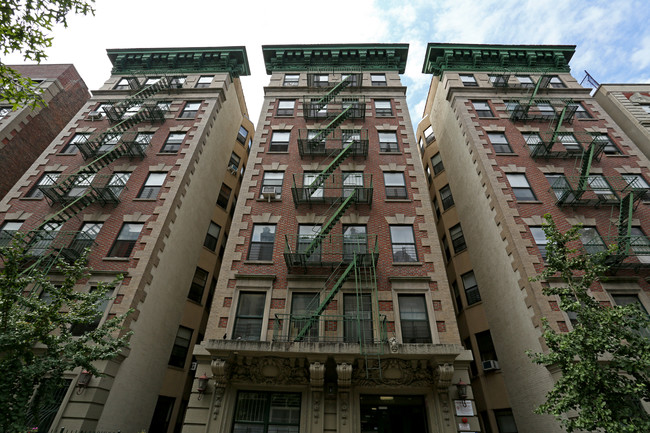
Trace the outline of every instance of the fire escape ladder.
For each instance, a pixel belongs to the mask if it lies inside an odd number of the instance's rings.
[[[351,191],[350,195],[343,200],[340,205],[333,214],[321,228],[320,232],[315,236],[303,253],[307,261],[311,255],[321,244],[323,240],[331,231],[345,213],[345,212],[354,201],[357,193],[357,189]]]
[[[306,192],[307,196],[310,196],[321,187],[338,166],[350,155],[357,141],[352,141],[334,158],[326,168],[319,173],[308,187]]]
[[[311,103],[311,108],[315,110],[315,111],[319,111],[325,107],[329,103],[342,91],[349,86],[352,82],[353,77],[354,76],[350,75],[340,82],[335,86],[326,94],[322,98],[315,102]]]
[[[618,247],[617,256],[627,256],[629,252],[629,248],[631,243],[632,219],[632,215],[634,211],[634,192],[630,191],[621,201],[619,210],[618,231],[618,237],[617,241]]]
[[[342,272],[334,272],[322,290],[327,293],[323,300],[313,312],[308,320],[297,335],[294,341],[301,341],[315,323],[317,324],[322,314],[341,288],[352,272],[357,266],[357,257],[356,254],[352,261],[344,268],[342,268]],[[331,284],[330,280],[333,281],[332,287],[328,289],[328,286]]]
[[[577,185],[577,189],[574,194],[576,200],[580,199],[580,198],[584,193],[586,189],[593,159],[595,152],[596,148],[590,145],[589,151],[585,153],[583,157],[580,174],[579,180]]]
[[[358,109],[353,102],[350,105],[343,109],[341,113],[334,118],[327,126],[319,131],[309,142],[312,144],[317,144],[326,138],[343,122],[352,115],[355,109]]]

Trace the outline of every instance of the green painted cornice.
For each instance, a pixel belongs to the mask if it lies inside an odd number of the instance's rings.
[[[172,73],[203,73],[228,72],[234,77],[245,75],[250,75],[250,71],[245,47],[240,46],[236,47],[212,47],[190,48],[159,48],[137,49],[108,49],[107,54],[113,66],[112,74]]]
[[[470,44],[429,43],[427,49],[422,72],[436,75],[440,75],[445,71],[492,71],[531,72],[542,71],[554,73],[568,73],[570,69],[568,64],[575,51],[575,45],[492,45]]]
[[[262,47],[267,74],[277,71],[326,71],[339,70],[344,71],[367,70],[379,70],[404,72],[409,48],[408,44],[333,44],[331,45],[278,45]]]

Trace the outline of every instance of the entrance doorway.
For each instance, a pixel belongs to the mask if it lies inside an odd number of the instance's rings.
[[[360,399],[361,433],[428,433],[426,415],[426,410],[423,396],[393,395],[362,395]]]

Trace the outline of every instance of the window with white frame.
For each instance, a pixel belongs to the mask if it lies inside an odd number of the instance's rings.
[[[299,84],[299,74],[285,74],[283,82],[283,86],[298,86]]]
[[[396,132],[380,132],[378,133],[380,152],[399,152],[399,148],[398,143],[397,136]]]
[[[86,133],[75,133],[71,140],[65,145],[61,152],[63,154],[77,154],[79,149],[78,150],[77,144],[82,144],[87,142],[90,134]]]
[[[371,81],[371,85],[374,86],[387,86],[386,74],[370,74]]]
[[[534,88],[535,84],[531,77],[527,75],[517,75],[516,77],[518,81],[519,85],[519,87],[528,88]]]
[[[493,114],[491,109],[487,101],[472,101],[472,103],[473,107],[476,112],[476,113],[479,118],[492,117],[493,117]]]
[[[144,223],[124,223],[115,241],[108,254],[109,257],[129,257],[136,243],[141,231],[144,227]]]
[[[186,132],[170,132],[166,140],[161,149],[161,153],[178,153],[179,150],[186,136]]]
[[[418,257],[417,250],[412,225],[390,225],[391,242],[393,255],[393,262],[418,262]]]
[[[431,333],[428,316],[426,297],[422,294],[399,294],[398,298],[400,318],[400,325],[402,333],[402,342],[406,344],[413,343],[432,343]]]
[[[375,113],[377,117],[389,117],[393,116],[391,101],[390,99],[375,99],[374,101]]]
[[[27,197],[34,198],[41,198],[44,196],[42,191],[38,187],[45,187],[53,185],[56,183],[61,173],[55,172],[45,172],[31,190],[27,193]]]
[[[546,246],[548,242],[544,231],[542,227],[529,227],[530,230],[536,245],[541,255],[543,260],[546,260],[547,253],[546,250]]]
[[[532,201],[536,200],[536,197],[526,178],[525,174],[512,173],[508,173],[506,176],[516,199],[520,201]]]
[[[288,150],[290,138],[290,131],[273,131],[269,147],[269,152],[287,152]]]
[[[265,292],[246,292],[242,291],[239,295],[239,297],[233,331],[231,339],[236,340],[259,341],[261,337],[266,296]]]
[[[260,198],[267,198],[267,196],[271,194],[271,197],[276,200],[281,198],[283,180],[284,176],[284,172],[280,171],[265,171],[263,175],[263,179],[261,188],[260,193]]]
[[[248,260],[259,261],[269,261],[273,259],[273,253],[276,228],[276,224],[255,224],[253,228],[249,250],[248,256]]]
[[[562,80],[557,76],[551,76],[549,82],[551,88],[566,88],[566,86]]]
[[[460,79],[463,85],[463,86],[470,87],[474,87],[478,86],[478,84],[473,74],[460,74]]]
[[[196,88],[206,88],[210,87],[214,77],[212,76],[200,76],[195,87]]]
[[[192,119],[196,117],[201,106],[201,102],[187,102],[184,107],[179,116],[179,118],[181,118]]]
[[[495,132],[490,132],[487,134],[495,153],[512,153],[512,150],[506,137],[505,133]]]
[[[276,115],[279,116],[294,116],[295,100],[279,100],[278,103]]]
[[[138,195],[138,198],[145,199],[153,199],[157,198],[159,192],[166,178],[167,174],[166,172],[150,172],[143,186]]]
[[[385,193],[387,199],[404,199],[408,198],[407,190],[406,185],[404,174],[403,172],[384,172],[383,175],[384,175]]]

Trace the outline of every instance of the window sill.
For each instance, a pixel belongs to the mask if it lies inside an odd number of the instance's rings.
[[[245,259],[244,264],[257,265],[272,265],[275,263],[271,260],[272,261],[264,260],[246,260]]]
[[[513,152],[498,152],[494,151],[494,155],[500,156],[498,155],[509,156],[518,156],[518,154]]]
[[[276,117],[288,118],[292,118],[296,116],[293,114],[276,114],[275,118]]]
[[[259,197],[255,199],[257,200],[255,201],[260,202],[280,202],[283,200],[280,198],[273,198],[269,200],[268,198],[263,198]]]
[[[26,200],[30,201],[41,200],[45,197],[21,197],[20,200]]]
[[[216,253],[216,249],[214,250],[213,250],[209,248],[204,245],[203,244],[203,249],[207,251],[208,251],[214,255],[218,254]]]
[[[422,266],[423,264],[423,262],[419,262],[393,262],[392,265],[395,266]]]
[[[132,201],[143,201],[154,202],[158,200],[157,196],[156,198],[133,198]]]
[[[279,154],[289,154],[289,152],[288,150],[284,151],[275,151],[269,150],[267,151],[266,152],[266,153]]]
[[[609,157],[624,158],[628,158],[629,156],[630,155],[622,154],[611,154],[603,153],[603,155]]]
[[[537,200],[520,200],[522,201],[517,200],[517,203],[522,204],[543,204],[544,202]]]
[[[129,260],[132,258],[128,257],[105,257],[101,259],[104,261],[125,262],[131,261]]]
[[[163,156],[178,155],[178,152],[159,152],[155,154],[158,156]]]
[[[381,151],[380,149],[379,154],[382,155],[400,155],[403,153],[400,151]]]
[[[57,156],[70,157],[78,155],[78,153],[58,153]]]
[[[385,201],[386,202],[412,202],[412,200],[407,198],[405,199],[390,198],[386,198]]]
[[[184,372],[186,371],[184,367],[180,367],[168,364],[168,368],[175,371]]]
[[[477,116],[479,115],[475,116],[479,119],[490,119],[494,120],[501,119],[500,117],[490,116]]]

